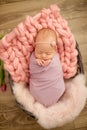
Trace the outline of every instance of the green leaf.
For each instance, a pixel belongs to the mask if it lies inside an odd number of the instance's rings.
[[[4,68],[4,64],[2,60],[0,60],[0,67],[3,68]]]
[[[0,61],[0,66],[1,64],[1,59]]]
[[[4,38],[3,37],[3,35],[0,35],[0,39]]]

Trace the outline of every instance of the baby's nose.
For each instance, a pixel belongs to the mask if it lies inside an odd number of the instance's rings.
[[[44,53],[42,53],[42,58],[46,58],[46,54]]]

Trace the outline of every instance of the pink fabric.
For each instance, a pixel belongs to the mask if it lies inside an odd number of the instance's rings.
[[[0,45],[2,46],[0,49],[0,60],[1,58],[4,62],[4,66],[6,70],[10,73],[14,81],[17,82],[21,81],[29,83],[29,66],[28,62],[32,51],[33,50],[35,37],[39,30],[43,28],[50,28],[56,32],[57,37],[57,41],[58,47],[57,47],[61,62],[63,70],[63,75],[65,79],[68,79],[76,74],[77,70],[77,50],[75,49],[76,45],[76,43],[72,34],[68,26],[67,21],[66,21],[61,17],[59,8],[55,5],[51,5],[50,8],[46,9],[45,8],[41,10],[42,11],[33,17],[29,16],[27,16],[24,22],[19,23],[17,27],[13,29],[13,31],[8,34],[0,41]]]
[[[52,105],[56,103],[62,95],[64,93],[65,87],[63,77],[62,69],[58,54],[55,55],[50,64],[44,67],[39,65],[36,60],[35,55],[34,57],[34,53],[32,53],[30,60],[30,84],[29,89],[30,87],[30,92],[36,100],[47,107]]]

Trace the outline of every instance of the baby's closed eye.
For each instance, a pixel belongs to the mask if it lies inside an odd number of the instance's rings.
[[[51,52],[48,52],[45,54],[50,55],[51,55]]]

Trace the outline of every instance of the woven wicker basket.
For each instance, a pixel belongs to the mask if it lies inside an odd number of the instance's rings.
[[[77,73],[74,77],[79,74],[84,74],[84,70],[82,61],[82,57],[80,52],[78,43],[76,41],[76,48],[78,52],[78,57],[77,55],[78,62],[78,66]],[[25,109],[22,104],[21,104],[16,100],[18,106],[30,116],[35,119],[36,118],[35,115],[32,115],[34,114],[30,112]],[[9,75],[9,81],[11,88],[12,92],[13,91],[12,87],[14,84],[10,74]],[[73,78],[73,77],[72,76],[72,78]]]

